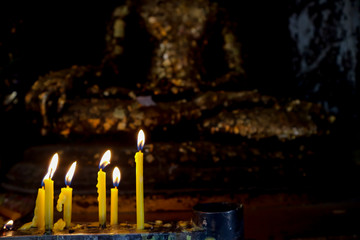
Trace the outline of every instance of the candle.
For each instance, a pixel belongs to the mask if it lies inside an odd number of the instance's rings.
[[[102,228],[106,226],[106,174],[103,170],[110,162],[111,154],[110,150],[107,150],[104,154],[99,164],[98,179],[97,177],[98,182],[96,186],[98,190],[97,189],[98,194],[98,198],[99,224]]]
[[[27,230],[31,228],[32,227],[36,227],[40,230],[43,230],[45,226],[45,199],[44,180],[46,178],[48,178],[47,174],[46,174],[43,179],[41,185],[42,187],[38,189],[38,193],[37,195],[33,218],[31,222],[26,223],[19,228],[19,230]]]
[[[53,206],[54,200],[53,202],[54,196],[54,182],[52,178],[56,170],[58,162],[58,155],[59,154],[55,153],[52,158],[48,171],[48,172],[44,180],[45,190],[45,229],[50,231],[53,227]]]
[[[70,227],[71,223],[72,205],[72,189],[70,186],[76,167],[77,162],[75,161],[71,166],[68,171],[65,177],[65,183],[66,187],[62,188],[57,203],[57,209],[60,213],[62,210],[62,205],[64,205],[64,209],[63,216],[65,224],[65,227]]]
[[[138,151],[135,155],[136,169],[136,201],[137,223],[137,229],[140,229],[138,230],[144,229],[144,200],[143,179],[143,153],[140,151],[143,149],[145,142],[145,138],[143,130],[140,130],[138,134],[138,138],[137,143]]]
[[[45,191],[44,187],[42,187],[38,189],[38,196],[37,194],[36,204],[34,212],[35,212],[32,225],[33,227],[37,227],[38,229],[43,230],[45,227]]]
[[[38,189],[38,195],[37,193],[36,203],[34,211],[34,216],[32,222],[32,227],[36,227],[41,230],[43,230],[45,227],[45,197],[44,180],[46,176],[45,176],[41,183],[42,187]]]
[[[14,222],[13,220],[9,220],[5,225],[4,223],[3,229],[6,230],[12,230]]]
[[[118,190],[117,188],[119,185],[121,177],[121,175],[120,171],[118,167],[115,167],[113,171],[113,182],[114,188],[111,189],[111,209],[110,214],[111,212],[110,219],[110,223],[111,225],[115,225],[118,224]]]

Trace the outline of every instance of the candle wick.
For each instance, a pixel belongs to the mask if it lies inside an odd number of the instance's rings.
[[[49,179],[51,179],[52,169],[51,167],[49,175]]]

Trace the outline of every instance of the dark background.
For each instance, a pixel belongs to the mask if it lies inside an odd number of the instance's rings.
[[[336,14],[329,20],[316,19],[322,12],[344,10],[344,1],[335,1],[338,4],[317,2],[313,4],[306,1],[293,1],[286,4],[274,2],[243,2],[235,4],[227,1],[218,2],[238,24],[238,36],[242,44],[244,65],[248,78],[248,87],[257,89],[266,94],[303,99],[322,103],[325,108],[337,118],[337,126],[333,132],[338,135],[339,149],[357,149],[359,145],[358,136],[359,128],[357,123],[359,112],[359,65],[357,61],[337,64],[336,59],[340,54],[335,47],[324,61],[320,61],[312,72],[302,73],[299,69],[299,59],[304,58],[296,49],[296,41],[290,37],[290,17],[299,13],[312,6],[309,13],[314,19],[313,26],[324,26],[329,33],[321,36],[321,41],[314,39],[319,45],[309,46],[309,52],[313,51],[315,56],[322,51],[324,42],[333,40],[332,36],[338,27],[345,30],[355,27],[355,44],[349,46],[349,50],[357,54],[355,59],[359,59],[359,23],[358,19],[359,7],[354,1],[345,1],[352,6],[349,23],[340,25]],[[73,65],[99,65],[105,53],[105,38],[106,25],[110,20],[114,7],[123,3],[122,1],[64,2],[40,3],[16,2],[1,3],[0,40],[0,69],[1,99],[3,103],[1,107],[1,130],[4,143],[1,158],[2,171],[6,171],[10,164],[21,158],[21,151],[29,145],[40,143],[45,140],[23,121],[25,116],[23,100],[25,94],[38,77],[49,72],[71,67]],[[354,76],[349,80],[343,67],[355,66]],[[6,105],[6,98],[13,91],[17,92],[16,100]],[[334,41],[347,41],[344,34]],[[133,71],[138,71],[135,65]]]
[[[322,103],[328,112],[335,115],[337,119],[337,126],[334,131],[338,136],[339,149],[357,149],[359,145],[358,138],[359,90],[359,65],[357,61],[337,64],[336,59],[340,54],[335,47],[325,61],[320,61],[312,72],[302,73],[299,69],[299,59],[306,57],[313,58],[325,48],[321,42],[333,41],[332,36],[338,27],[346,30],[355,25],[355,45],[349,45],[349,50],[356,53],[359,60],[359,21],[355,18],[359,12],[358,6],[352,1],[345,1],[353,5],[350,16],[350,23],[340,25],[336,15],[330,20],[315,19],[324,11],[336,11],[344,9],[344,1],[336,1],[338,5],[318,2],[312,4],[306,1],[284,3],[270,2],[242,2],[237,4],[224,1],[218,3],[221,8],[226,9],[230,17],[237,22],[238,36],[242,45],[244,65],[248,79],[247,87],[257,89],[266,94],[296,98]],[[105,41],[106,25],[110,20],[114,7],[124,3],[122,1],[64,2],[40,3],[25,3],[15,1],[7,4],[1,3],[0,40],[0,69],[1,99],[3,103],[1,109],[1,121],[3,148],[1,159],[2,171],[22,156],[20,151],[31,145],[39,144],[50,139],[43,138],[24,121],[25,114],[23,100],[24,96],[36,79],[50,71],[56,71],[76,65],[99,65],[105,53]],[[315,56],[303,56],[296,50],[296,41],[291,38],[290,19],[293,14],[298,15],[312,5],[310,14],[314,19],[313,26],[325,29],[330,33],[314,37],[314,42],[320,42],[318,46],[310,46],[308,51],[313,52]],[[348,79],[344,66],[355,66],[355,77]],[[13,91],[18,92],[15,101],[5,105],[6,97]],[[346,41],[346,36],[341,36],[335,41]],[[131,71],[138,71],[136,65]],[[13,153],[17,157],[10,157]]]

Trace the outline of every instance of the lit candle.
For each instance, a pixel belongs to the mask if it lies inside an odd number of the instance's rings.
[[[32,227],[36,227],[40,230],[43,230],[45,226],[45,217],[44,213],[45,209],[45,199],[44,180],[46,178],[48,178],[48,174],[46,174],[43,179],[41,183],[41,188],[38,189],[38,192],[34,211],[34,215],[32,221],[24,224],[18,229],[21,230],[27,230],[31,228]]]
[[[48,176],[46,175],[42,181],[41,186],[42,184],[42,187],[38,189],[38,195],[37,193],[36,203],[34,211],[34,216],[32,220],[32,227],[36,227],[41,230],[43,230],[45,227],[45,196],[44,183],[44,179]]]
[[[110,150],[107,150],[104,154],[99,164],[98,178],[96,179],[98,180],[97,187],[98,196],[99,224],[102,227],[106,227],[106,174],[103,170],[110,162],[111,154]]]
[[[140,130],[138,134],[137,145],[138,151],[135,155],[136,169],[136,201],[137,223],[137,229],[142,230],[140,229],[144,229],[144,200],[143,179],[143,153],[140,151],[143,149],[145,142],[145,136],[143,130]]]
[[[52,178],[56,170],[58,162],[58,155],[59,154],[55,153],[52,158],[48,171],[48,172],[44,180],[45,190],[45,229],[50,231],[53,227],[53,218],[54,188],[54,182]]]
[[[121,177],[121,175],[120,171],[118,167],[115,167],[113,171],[113,182],[114,188],[111,189],[111,208],[110,223],[111,225],[115,225],[118,224],[118,190],[117,188],[119,185]]]
[[[70,186],[76,167],[76,160],[71,166],[67,173],[65,177],[65,183],[66,187],[62,188],[57,203],[57,209],[60,213],[62,210],[62,205],[64,205],[64,209],[63,216],[65,223],[65,227],[70,227],[71,223],[72,205],[72,190],[73,190]]]
[[[13,220],[9,220],[5,225],[4,223],[3,229],[6,230],[12,230],[14,222]]]
[[[45,226],[45,198],[44,179],[48,178],[48,174],[46,174],[43,179],[41,183],[41,188],[38,189],[38,193],[37,195],[33,218],[31,222],[26,223],[19,228],[19,230],[27,230],[31,228],[32,227],[36,227],[40,230],[44,230]]]

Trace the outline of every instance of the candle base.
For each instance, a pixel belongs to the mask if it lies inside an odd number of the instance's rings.
[[[105,229],[101,228],[97,229],[97,222],[91,223],[77,223],[69,229],[59,230],[55,229],[53,234],[51,231],[43,233],[38,231],[36,228],[32,228],[26,231],[8,231],[2,236],[1,240],[23,240],[25,236],[30,240],[48,240],[50,234],[52,238],[56,238],[64,240],[81,239],[95,239],[118,240],[120,239],[125,240],[142,239],[153,239],[157,240],[166,239],[180,240],[189,239],[205,239],[204,230],[195,228],[195,225],[190,221],[166,222],[160,222],[145,223],[145,227],[144,230],[136,230],[136,224],[122,223],[116,226],[109,227]]]

